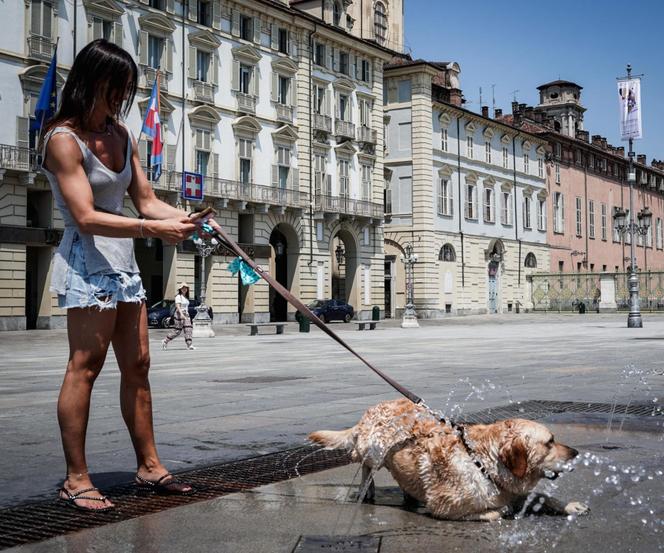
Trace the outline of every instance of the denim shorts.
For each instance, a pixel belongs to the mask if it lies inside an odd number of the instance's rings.
[[[117,302],[125,302],[140,303],[146,299],[146,294],[141,281],[140,274],[121,272],[109,274],[97,274],[89,275],[86,269],[84,251],[80,240],[75,238],[70,252],[66,281],[66,291],[64,295],[58,294],[58,306],[63,309],[76,308],[96,307],[100,310],[109,309],[117,309]]]

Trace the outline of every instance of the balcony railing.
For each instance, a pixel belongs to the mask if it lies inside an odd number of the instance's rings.
[[[199,101],[208,102],[213,102],[214,98],[214,86],[210,83],[194,80],[193,83],[194,99]]]
[[[367,144],[371,144],[373,145],[377,144],[377,134],[376,130],[370,128],[365,126],[360,126],[357,130],[357,141]]]
[[[318,211],[330,213],[336,213],[377,219],[383,218],[384,212],[384,206],[378,203],[341,196],[321,195],[316,195],[316,207]]]
[[[0,144],[0,169],[7,169],[23,171],[33,171],[37,170],[36,163],[36,151],[33,149],[4,144]]]
[[[288,122],[292,122],[293,118],[293,107],[286,105],[277,103],[276,105],[277,119],[281,121]]]
[[[350,122],[336,119],[335,126],[335,132],[336,136],[346,138],[353,140],[355,139],[355,125]]]
[[[318,114],[314,114],[313,125],[314,130],[323,131],[328,133],[332,133],[332,121],[330,117],[325,115]]]
[[[147,88],[152,88],[156,79],[157,73],[157,69],[147,66],[142,66],[142,70],[144,85]],[[161,71],[160,80],[160,91],[167,92],[168,90],[168,75]]]
[[[257,98],[255,96],[243,93],[237,93],[238,111],[242,112],[255,114]]]
[[[32,35],[28,37],[29,56],[45,60],[50,60],[53,54],[54,47],[54,43],[50,38],[37,35]]]

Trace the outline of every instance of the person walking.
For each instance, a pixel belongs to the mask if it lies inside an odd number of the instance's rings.
[[[92,484],[85,453],[85,441],[93,386],[104,365],[109,346],[113,346],[120,372],[120,408],[135,450],[137,466],[135,482],[138,487],[162,493],[185,494],[193,491],[192,486],[174,479],[158,457],[153,430],[151,390],[148,375],[150,364],[146,299],[134,253],[134,238],[154,237],[173,245],[189,237],[197,226],[184,212],[158,199],[141,166],[136,140],[123,121],[132,106],[137,86],[138,69],[130,54],[109,41],[98,39],[85,46],[75,58],[63,90],[60,109],[46,126],[41,142],[42,166],[65,224],[64,234],[53,260],[51,289],[57,293],[59,306],[67,310],[69,358],[58,400],[57,413],[66,464],[66,475],[58,497],[68,506],[87,511],[110,510],[114,504]],[[126,192],[143,219],[122,216]]]
[[[174,318],[175,326],[169,333],[166,338],[162,341],[162,349],[166,349],[169,342],[176,338],[184,331],[184,338],[188,350],[196,350],[192,343],[192,324],[188,309],[189,305],[189,288],[186,282],[182,282],[175,297],[175,305]]]

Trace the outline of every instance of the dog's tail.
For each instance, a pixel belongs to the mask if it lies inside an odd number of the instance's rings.
[[[349,451],[353,449],[354,445],[353,433],[354,427],[340,431],[335,431],[323,430],[314,432],[309,435],[308,439],[313,442],[322,445],[327,449],[344,449]]]

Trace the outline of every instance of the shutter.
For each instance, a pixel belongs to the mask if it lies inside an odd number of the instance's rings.
[[[114,33],[114,40],[115,44],[121,47],[123,46],[123,25],[119,19],[113,23]]]
[[[279,43],[278,38],[279,29],[278,29],[277,25],[273,24],[272,23],[270,27],[271,29],[271,48],[274,50],[278,50]]]
[[[145,169],[147,166],[147,142],[144,140],[140,140],[138,144],[139,154],[139,158],[141,167]]]
[[[294,59],[297,59],[298,55],[297,40],[295,33],[289,30],[288,37],[288,41],[289,39],[288,46],[289,50],[288,51],[289,56]]]
[[[294,78],[290,78],[289,80],[289,84],[288,105],[294,108],[295,104],[295,94],[296,82]]]
[[[166,9],[167,13],[174,14],[175,12],[175,0],[166,0]],[[191,3],[192,0],[190,0]]]
[[[259,45],[261,44],[261,21],[259,17],[252,18],[253,30],[253,42]]]
[[[211,56],[211,62],[212,82],[215,86],[219,86],[219,58],[217,52]]]
[[[147,66],[148,64],[148,42],[149,36],[148,32],[141,30],[139,34],[139,64]]]
[[[325,193],[328,197],[332,195],[332,178],[330,174],[326,175],[326,188]]]
[[[19,148],[29,148],[29,117],[17,116],[17,128],[16,143]]]
[[[192,46],[188,46],[188,68],[187,74],[190,79],[195,79],[197,75],[197,69],[196,65],[197,59],[196,52],[196,48]]]
[[[277,103],[278,101],[279,79],[279,74],[273,71],[272,74],[272,78],[271,101]]]
[[[212,164],[211,162],[212,171],[211,175],[216,178],[218,177],[219,169],[219,154],[215,153],[211,154],[212,160]]]
[[[334,72],[335,68],[335,51],[334,47],[330,46],[329,49],[329,69],[333,70]]]
[[[251,68],[251,75],[250,90],[253,90],[253,94],[257,99],[259,96],[259,86],[258,69],[257,65]]]
[[[198,10],[198,0],[188,0],[188,16],[190,20],[195,21],[197,20]]]
[[[219,30],[221,29],[221,5],[220,0],[213,0],[212,7],[212,25],[214,29]]]
[[[176,167],[177,145],[166,145],[165,152],[166,150],[166,166],[168,171],[176,171]]]
[[[278,174],[279,176],[279,169],[278,165],[272,165],[272,186],[274,187],[278,187],[279,181]]]
[[[289,177],[290,176],[292,181],[291,184],[291,189],[297,190],[298,189],[299,181],[299,169],[297,168],[292,168],[289,173]]]
[[[366,63],[367,74],[366,77],[367,81],[365,82],[371,83],[372,81],[372,64],[370,60],[367,60]]]
[[[331,94],[329,90],[328,90],[326,86],[323,90],[324,90],[324,115],[330,116],[331,118],[332,114],[331,99]]]
[[[239,80],[240,64],[238,60],[233,60],[232,65],[232,77],[231,82],[233,91],[239,91]]]
[[[231,32],[232,36],[236,37],[240,37],[240,14],[237,10],[233,10],[232,13],[231,28]]]
[[[359,77],[357,76],[358,70],[358,57],[351,53],[348,58],[349,62],[349,66],[348,71],[349,75],[357,79]]]
[[[92,17],[92,39],[95,40],[102,38],[103,35],[102,26],[103,25],[102,20],[96,17]]]
[[[170,38],[164,39],[165,61],[165,71],[168,73],[173,73],[173,48],[172,43]]]
[[[561,219],[562,227],[559,231],[564,232],[565,212],[564,196],[565,195],[561,194]]]
[[[211,132],[207,131],[205,131],[201,133],[202,137],[202,145],[204,150],[210,152],[211,150]]]

